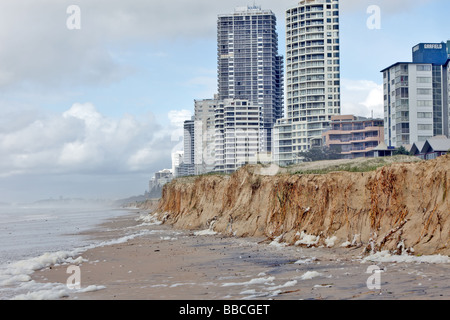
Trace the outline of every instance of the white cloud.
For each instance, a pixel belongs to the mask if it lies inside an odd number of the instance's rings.
[[[151,145],[147,145],[137,150],[132,154],[128,158],[127,162],[127,166],[130,171],[141,171],[148,167],[148,163],[159,163],[163,162],[167,165],[165,167],[171,166],[170,160],[169,153],[162,153],[157,150]],[[152,173],[149,173],[150,178]],[[158,168],[159,170],[164,168]]]
[[[126,50],[136,44],[146,43],[156,47],[162,42],[166,43],[174,40],[191,42],[192,38],[215,40],[217,15],[223,13],[233,12],[235,7],[243,5],[241,0],[224,1],[192,0],[157,1],[153,0],[134,0],[130,1],[116,0],[78,0],[76,4],[80,7],[81,30],[68,30],[66,22],[70,15],[65,11],[71,3],[58,0],[37,1],[33,0],[1,0],[0,8],[0,61],[7,61],[0,70],[0,90],[27,84],[32,84],[41,88],[51,88],[63,86],[102,85],[116,82],[137,71],[114,53],[121,49]],[[281,17],[279,23],[283,24],[285,9],[293,4],[290,0],[274,1],[264,0],[260,3],[264,9],[272,9]],[[155,56],[167,56],[166,49],[156,49]]]
[[[73,142],[69,142],[64,144],[60,153],[57,164],[58,165],[63,168],[79,167],[90,168],[94,168],[101,163],[102,163],[104,158],[99,150],[95,148],[95,145],[93,144],[86,143],[82,141],[75,141]]]
[[[427,4],[436,0],[394,0],[396,1],[388,0],[345,0],[340,2],[341,10],[348,11],[361,11],[365,14],[367,8],[372,5],[376,5],[380,7],[382,14],[394,14],[404,12],[412,9],[418,6]]]
[[[235,7],[252,3],[239,0],[221,1],[197,0],[175,0],[171,1],[137,0],[128,1],[118,0],[80,0],[76,1],[81,10],[81,30],[67,30],[66,21],[69,16],[66,10],[71,3],[58,0],[37,1],[33,0],[1,0],[0,8],[0,61],[6,61],[0,71],[0,88],[8,88],[14,85],[29,83],[40,86],[81,85],[109,84],[120,80],[135,71],[121,61],[114,53],[120,47],[129,48],[131,44],[144,42],[156,45],[161,42],[169,42],[174,39],[191,42],[192,38],[213,40],[217,37],[216,30],[217,14],[232,13]],[[365,16],[368,5],[379,5],[383,15],[398,13],[434,1],[432,0],[398,0],[394,1],[380,0],[346,0],[341,3],[342,12],[356,11]],[[295,6],[298,2],[290,0],[271,1],[267,0],[259,0],[257,4],[276,13],[279,27],[284,27],[284,18],[286,9]],[[167,54],[158,50],[156,54]]]
[[[170,132],[171,142],[174,144],[172,148],[171,153],[184,150],[183,138],[184,136],[184,121],[192,119],[192,112],[188,110],[182,109],[184,110],[173,110],[168,113],[168,117],[170,121]]]
[[[178,128],[183,127],[184,121],[189,120],[191,119],[192,115],[192,111],[184,109],[182,110],[175,110],[169,111],[168,116],[171,125]]]
[[[341,96],[342,114],[352,114],[358,116],[371,117],[373,111],[374,118],[375,117],[383,118],[384,111],[383,104],[383,86],[372,81],[364,80],[356,80],[342,79],[341,84]]]
[[[81,120],[85,123],[87,127],[94,127],[96,128],[100,126],[104,120],[99,112],[98,113],[93,104],[89,103],[84,104],[78,103],[74,103],[70,109],[62,114],[63,118],[68,119],[72,117],[73,118]]]
[[[107,173],[112,175],[137,171],[152,173],[164,162],[170,161],[170,154],[173,143],[171,139],[172,129],[178,127],[182,112],[172,112],[173,127],[163,129],[151,116],[139,118],[129,115],[125,115],[119,119],[106,118],[98,112],[93,104],[88,103],[84,104],[77,103],[61,114],[39,114],[35,120],[18,124],[8,132],[0,132],[0,176],[9,176],[20,173],[27,174]],[[0,115],[4,121],[9,120],[7,112]]]
[[[0,129],[0,201],[23,201],[22,197],[56,197],[60,195],[92,197],[109,196],[117,198],[140,194],[148,188],[148,181],[156,171],[171,166],[171,152],[182,144],[183,122],[191,117],[191,110],[174,110],[167,114],[170,123],[165,126],[160,125],[151,114],[138,117],[128,114],[116,119],[104,116],[90,103],[76,103],[62,113],[49,113],[38,110],[27,114],[28,107],[17,108],[15,113],[0,104],[0,118],[3,123],[14,122],[18,114],[23,114],[27,121],[19,121],[10,126],[7,131]],[[176,140],[172,139],[175,131],[182,135]]]

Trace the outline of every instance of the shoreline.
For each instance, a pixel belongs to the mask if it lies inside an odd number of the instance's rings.
[[[126,236],[130,232],[143,234],[125,242],[89,249],[81,254],[80,263],[81,286],[88,292],[71,292],[60,299],[79,300],[347,300],[408,300],[413,299],[450,300],[450,264],[419,263],[415,262],[374,262],[361,260],[361,249],[333,248],[308,248],[288,246],[274,242],[268,243],[264,238],[238,238],[214,234],[177,230],[170,226],[157,224],[149,220],[144,221],[136,219],[142,214],[142,209],[120,218],[114,218],[84,234],[96,239],[106,241]],[[37,282],[66,284],[69,276],[66,265],[60,265],[34,272],[32,279]],[[379,288],[368,288],[369,278],[375,274],[368,273],[370,265],[381,269]]]

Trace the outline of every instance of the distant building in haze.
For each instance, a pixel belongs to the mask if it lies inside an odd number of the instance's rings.
[[[164,185],[172,181],[174,177],[173,176],[172,171],[169,169],[165,169],[159,171],[155,173],[153,178],[149,181],[149,190],[148,192],[150,197],[154,197],[157,198],[161,196],[162,189]]]

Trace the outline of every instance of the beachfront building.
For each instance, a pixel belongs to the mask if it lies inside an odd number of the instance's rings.
[[[246,164],[257,162],[257,158],[259,153],[263,126],[262,107],[247,100],[243,99],[226,99],[220,102],[215,111],[215,171],[223,173],[231,173]]]
[[[187,164],[194,164],[194,147],[195,147],[194,143],[194,139],[195,121],[193,116],[192,119],[184,121],[184,163]]]
[[[444,136],[436,136],[423,142],[417,142],[412,145],[410,152],[411,154],[420,158],[424,160],[429,160],[434,159],[440,156],[448,154],[450,151],[450,139]]]
[[[273,141],[274,139],[273,148],[273,162],[281,166],[287,166],[293,163],[292,158],[292,124],[286,119],[279,119],[276,124],[273,131]]]
[[[171,169],[164,169],[154,173],[154,177],[149,181],[149,189],[148,193],[152,196],[159,197],[161,194],[162,189],[164,185],[172,181],[174,177]]]
[[[178,167],[183,163],[184,157],[184,151],[176,151],[171,154],[172,159],[172,167],[171,171],[174,177],[176,177],[176,172]]]
[[[218,97],[222,102],[226,99],[246,99],[254,106],[261,106],[264,133],[261,137],[260,147],[262,152],[270,152],[272,147],[272,129],[277,119],[282,118],[283,106],[283,57],[278,54],[278,36],[276,30],[276,15],[270,10],[263,10],[258,6],[237,7],[233,13],[219,15],[217,25],[218,69]]]
[[[339,0],[301,0],[298,5],[286,11],[286,95],[285,118],[278,121],[274,129],[274,160],[281,165],[302,162],[300,152],[306,151],[313,147],[323,146],[322,134],[329,126],[332,116],[339,115],[341,111],[340,98],[340,55],[339,32]]]
[[[202,174],[210,172],[214,170],[215,160],[215,110],[219,102],[216,96],[214,99],[209,99],[195,100],[194,129],[194,153],[193,157],[195,170],[195,174]]]
[[[382,70],[383,75],[384,97],[385,142],[387,146],[399,147],[411,145],[416,142],[423,142],[435,136],[449,136],[449,83],[450,73],[447,43],[422,43],[413,47],[413,62],[398,62]]]
[[[190,120],[186,120],[183,127],[184,131],[183,139],[184,143],[183,160],[179,165],[175,167],[174,176],[179,177],[193,175],[195,174],[195,153],[194,155],[195,147],[195,119],[193,116]]]
[[[383,119],[370,119],[363,117],[359,117],[352,115],[341,115],[331,117],[330,130],[323,133],[324,144],[335,152],[340,153],[343,159],[351,159],[363,157],[374,157],[374,149],[384,141],[384,123]]]

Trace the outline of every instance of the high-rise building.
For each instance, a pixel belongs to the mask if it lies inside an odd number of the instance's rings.
[[[249,163],[256,164],[260,148],[262,129],[261,131],[263,121],[262,117],[261,106],[244,99],[226,99],[220,102],[216,109],[215,126],[216,130],[215,141],[215,172],[232,173],[242,166]]]
[[[278,120],[274,135],[279,140],[275,141],[274,160],[283,166],[301,161],[300,152],[309,150],[310,148],[322,146],[322,133],[328,128],[332,116],[339,115],[341,111],[340,96],[340,55],[339,32],[339,0],[301,0],[298,5],[286,11],[286,96],[285,119]]]
[[[276,30],[276,16],[271,10],[263,10],[258,6],[237,7],[234,13],[228,14],[222,14],[218,16],[217,32],[218,44],[218,100],[233,99],[244,99],[254,104],[262,107],[263,125],[264,134],[260,146],[262,152],[270,152],[272,147],[272,129],[277,119],[282,118],[283,106],[283,58],[278,53],[278,36]]]
[[[385,140],[386,146],[398,147],[412,144],[416,142],[423,142],[435,136],[449,136],[449,83],[450,73],[447,44],[443,43],[421,43],[412,48],[413,62],[398,62],[382,70],[384,91]]]
[[[215,110],[219,102],[219,101],[216,96],[214,99],[195,100],[194,131],[194,154],[195,174],[203,174],[214,170],[215,160],[215,146],[214,142],[215,136]]]
[[[193,165],[194,163],[194,135],[195,121],[193,116],[191,120],[186,120],[184,123],[184,163]]]
[[[186,120],[183,127],[184,131],[184,149],[182,153],[183,159],[181,163],[177,166],[175,168],[174,176],[179,177],[184,176],[195,175],[195,139],[194,141],[195,135],[195,120],[194,115],[190,120]]]
[[[172,153],[172,167],[171,171],[174,177],[176,177],[177,172],[177,168],[183,163],[184,157],[184,152],[182,151],[176,151]]]

